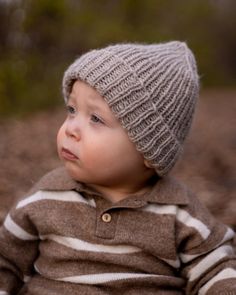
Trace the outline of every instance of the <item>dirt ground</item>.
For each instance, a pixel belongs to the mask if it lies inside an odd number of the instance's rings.
[[[185,181],[197,194],[199,198],[217,218],[236,229],[236,115],[236,91],[222,90],[205,90],[201,94],[195,118],[194,124],[187,142],[186,142],[184,154],[172,172],[176,177]],[[16,199],[21,196],[46,172],[60,165],[60,162],[57,157],[55,140],[57,130],[64,118],[64,110],[58,109],[48,112],[41,112],[34,115],[23,120],[0,120],[0,222],[2,221],[7,211]]]

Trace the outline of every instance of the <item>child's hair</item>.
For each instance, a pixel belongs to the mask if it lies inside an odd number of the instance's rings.
[[[199,90],[199,82],[196,63],[192,53],[185,43],[174,41],[161,44],[120,44],[109,46],[105,48],[91,51],[78,58],[65,72],[63,82],[63,92],[65,100],[67,101],[74,82],[78,79],[87,83],[96,89],[100,95],[104,97],[110,108],[127,132],[131,141],[135,144],[137,149],[156,171],[161,176],[167,174],[177,161],[185,138],[189,131]]]

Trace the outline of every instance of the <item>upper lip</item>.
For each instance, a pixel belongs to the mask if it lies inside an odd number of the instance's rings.
[[[64,147],[62,147],[61,151],[70,155],[78,159],[78,157],[68,149]]]

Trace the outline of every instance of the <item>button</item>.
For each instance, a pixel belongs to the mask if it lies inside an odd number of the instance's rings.
[[[102,216],[102,220],[107,223],[111,222],[112,217],[111,216],[109,213],[104,213]]]

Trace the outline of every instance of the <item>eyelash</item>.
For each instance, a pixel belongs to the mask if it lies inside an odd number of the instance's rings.
[[[95,114],[92,114],[91,117],[91,121],[96,124],[104,124],[103,120]]]
[[[71,114],[75,114],[76,111],[74,107],[70,105],[67,105],[66,108],[68,113]]]
[[[104,124],[104,122],[100,117],[95,114],[92,114],[91,117],[91,121],[96,124]],[[67,111],[70,115],[74,115],[76,113],[76,109],[72,106],[71,105],[67,105],[66,107]]]

